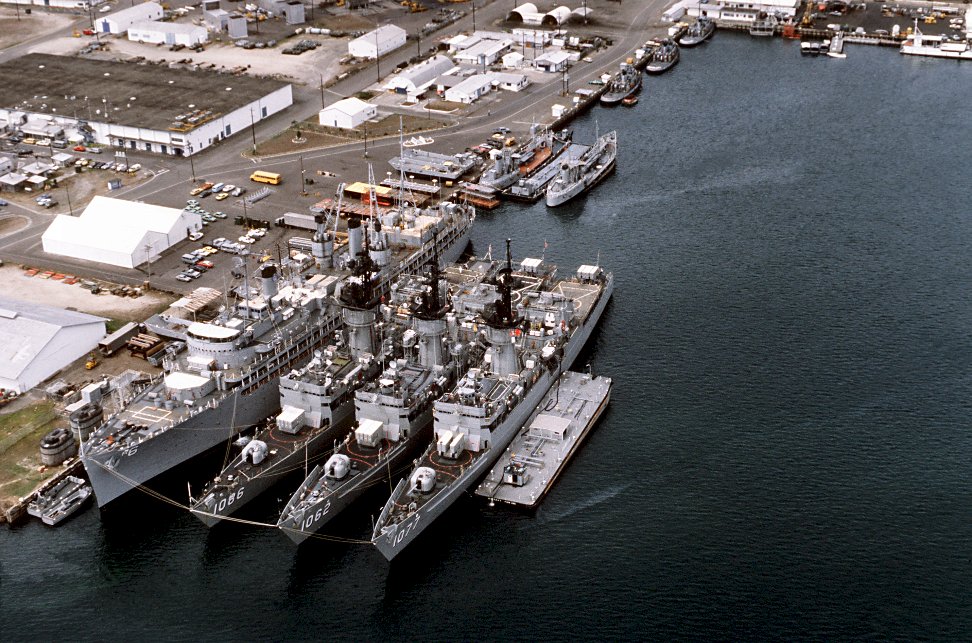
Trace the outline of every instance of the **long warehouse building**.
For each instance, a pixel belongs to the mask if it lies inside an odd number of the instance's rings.
[[[121,147],[177,156],[191,156],[293,105],[292,85],[282,81],[198,70],[194,71],[171,69],[164,65],[151,65],[39,54],[29,54],[0,64],[0,128],[24,128],[73,141]]]

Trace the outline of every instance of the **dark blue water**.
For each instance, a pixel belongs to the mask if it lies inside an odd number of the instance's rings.
[[[57,531],[33,524],[0,534],[0,595],[6,638],[406,639],[497,640],[570,639],[969,639],[972,634],[972,217],[970,213],[972,65],[901,57],[892,50],[851,46],[847,61],[800,58],[795,44],[720,35],[703,48],[685,52],[673,75],[651,79],[634,109],[595,110],[576,125],[576,140],[592,139],[595,127],[620,130],[619,171],[590,197],[562,209],[508,207],[480,216],[474,242],[480,254],[515,231],[514,255],[545,255],[566,269],[596,258],[615,272],[619,288],[583,360],[616,380],[612,407],[539,512],[532,516],[487,509],[470,499],[460,503],[391,566],[368,546],[314,541],[297,553],[282,534],[254,527],[208,531],[192,518],[160,503],[103,524],[92,510]],[[349,538],[365,538],[382,495],[376,494],[334,533]]]

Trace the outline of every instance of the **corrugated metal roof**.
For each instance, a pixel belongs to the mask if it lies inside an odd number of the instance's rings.
[[[105,321],[101,317],[13,299],[0,296],[0,377],[17,381],[21,375],[62,328]]]

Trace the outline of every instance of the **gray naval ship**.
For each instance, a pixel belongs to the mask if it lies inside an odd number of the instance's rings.
[[[325,465],[316,467],[297,489],[281,513],[277,524],[297,545],[310,537],[370,488],[385,481],[432,438],[432,403],[453,384],[460,365],[467,363],[477,345],[459,340],[457,318],[448,305],[447,280],[442,278],[437,259],[432,261],[428,275],[405,275],[391,287],[391,300],[381,308],[385,321],[404,332],[395,333],[398,351],[383,373],[355,393],[356,428],[335,449]],[[450,266],[455,283],[469,282],[469,276]]]
[[[455,386],[434,403],[434,439],[406,478],[398,483],[377,520],[371,540],[389,561],[394,558],[481,476],[496,461],[563,370],[569,368],[596,326],[613,292],[613,276],[597,266],[580,266],[575,277],[560,280],[539,260],[525,259],[520,272],[539,276],[536,289],[521,290],[514,309],[513,289],[521,283],[520,274],[514,274],[507,246],[507,263],[490,290],[477,292],[479,318],[471,323],[489,347],[482,362],[466,371]]]
[[[353,420],[354,393],[381,370],[371,338],[374,334],[374,315],[370,325],[360,323],[360,311],[375,307],[377,300],[368,284],[372,266],[368,255],[353,259],[356,263],[355,275],[344,285],[338,298],[348,335],[346,343],[341,331],[335,331],[335,343],[317,352],[308,365],[279,378],[281,413],[248,440],[241,451],[202,492],[197,500],[190,499],[190,511],[206,525],[211,526],[242,508],[245,504],[288,475],[318,461],[327,448],[342,437]]]
[[[316,267],[310,275],[293,268],[269,295],[252,292],[247,285],[238,301],[213,320],[193,321],[168,317],[156,320],[185,334],[187,354],[165,364],[164,373],[122,403],[120,408],[81,445],[81,457],[101,508],[160,475],[227,440],[279,411],[278,385],[280,376],[309,360],[340,323],[340,315],[330,303],[340,278],[347,276],[352,252],[366,251],[378,265],[377,290],[383,294],[392,280],[404,271],[415,271],[435,254],[444,262],[455,262],[467,246],[475,215],[474,207],[447,203],[428,209],[403,207],[372,218],[369,224],[375,230],[367,250],[363,246],[363,233],[359,219],[349,219],[345,238],[339,235],[340,199],[325,227],[324,217],[319,217],[311,248]]]

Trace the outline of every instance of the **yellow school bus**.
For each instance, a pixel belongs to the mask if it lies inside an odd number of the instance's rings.
[[[280,174],[276,173],[261,171],[256,171],[251,174],[250,178],[252,181],[274,185],[279,185],[281,182],[281,178]]]

